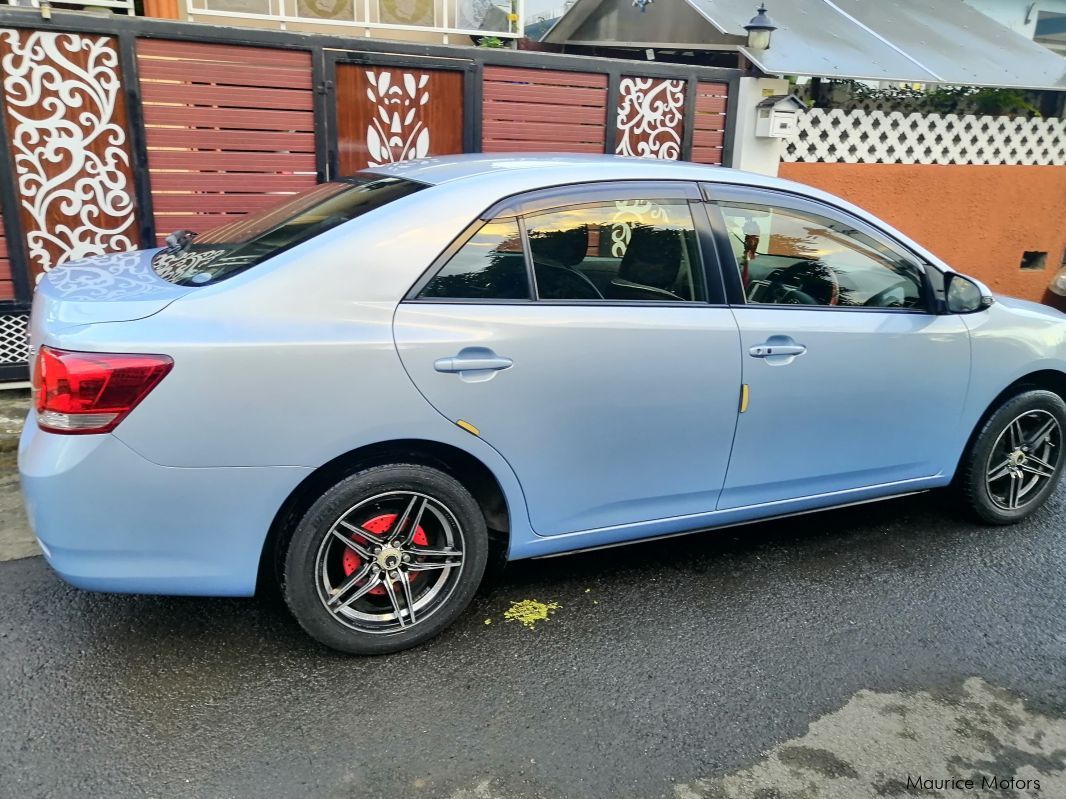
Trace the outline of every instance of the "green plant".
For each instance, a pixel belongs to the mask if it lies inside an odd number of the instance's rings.
[[[490,36],[488,37],[483,37],[478,40],[478,46],[485,48],[503,48],[505,45],[502,39]]]
[[[945,114],[952,113],[964,113],[964,106],[967,99],[974,90],[968,87],[948,86],[939,86],[927,92],[919,93],[916,103],[916,110]]]
[[[1031,102],[1024,91],[1005,88],[980,88],[965,86],[940,86],[927,90],[906,86],[893,86],[881,89],[875,89],[860,81],[845,80],[830,82],[828,98],[845,94],[853,101],[864,102],[878,102],[886,106],[897,106],[896,110],[915,113],[964,114],[996,116],[1041,116],[1039,108]]]
[[[975,92],[969,97],[969,101],[973,106],[976,113],[984,115],[1012,115],[1041,116],[1039,108],[1032,104],[1021,91],[1014,89],[1006,89],[984,88]]]

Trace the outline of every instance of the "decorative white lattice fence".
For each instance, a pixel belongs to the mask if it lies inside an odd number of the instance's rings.
[[[28,339],[27,330],[28,314],[5,314],[0,316],[0,364],[21,364],[28,362]]]
[[[811,109],[800,114],[799,131],[787,144],[783,160],[790,162],[833,162],[856,163],[1052,165],[1066,165],[1066,119],[925,114],[876,111]]]

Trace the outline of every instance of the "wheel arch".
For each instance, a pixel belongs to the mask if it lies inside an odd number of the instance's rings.
[[[510,513],[506,496],[496,475],[477,457],[454,445],[423,439],[396,439],[363,446],[340,455],[316,469],[298,484],[280,506],[270,526],[261,551],[257,580],[258,590],[267,585],[276,585],[281,558],[297,522],[322,493],[345,477],[367,468],[394,463],[408,463],[434,467],[451,475],[470,491],[484,513],[493,547],[505,555],[510,542]]]
[[[956,465],[955,474],[959,474],[959,467],[973,447],[976,438],[988,420],[1004,403],[1026,390],[1046,390],[1055,393],[1066,402],[1066,372],[1049,368],[1031,372],[1017,379],[1001,391],[987,406],[970,433]]]

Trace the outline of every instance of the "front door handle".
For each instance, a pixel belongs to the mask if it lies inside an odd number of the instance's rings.
[[[803,355],[807,352],[807,348],[787,335],[775,335],[770,337],[763,343],[749,348],[749,356],[761,359],[768,365],[773,366],[782,366],[791,364],[798,357]]]
[[[797,344],[785,344],[777,345],[768,343],[751,347],[749,352],[752,357],[759,358],[766,358],[776,356],[796,356],[803,355],[808,350],[805,346]]]
[[[436,371],[444,373],[457,373],[462,374],[472,372],[493,372],[510,368],[513,364],[513,360],[508,357],[498,355],[490,349],[481,347],[470,347],[462,349],[456,356],[440,358],[433,363]]]

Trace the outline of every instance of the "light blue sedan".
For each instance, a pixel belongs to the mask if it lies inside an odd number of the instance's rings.
[[[37,399],[21,441],[19,462],[28,511],[47,560],[75,586],[104,591],[244,596],[275,580],[301,626],[326,645],[351,653],[383,653],[413,646],[440,632],[467,607],[492,557],[530,558],[702,530],[946,487],[978,521],[1015,523],[1040,509],[1061,478],[1066,404],[1066,316],[1040,305],[997,296],[883,223],[838,198],[787,181],[690,164],[604,157],[458,156],[400,164],[324,185],[216,231],[172,234],[168,248],[103,257],[53,270],[40,282],[31,318]]]

